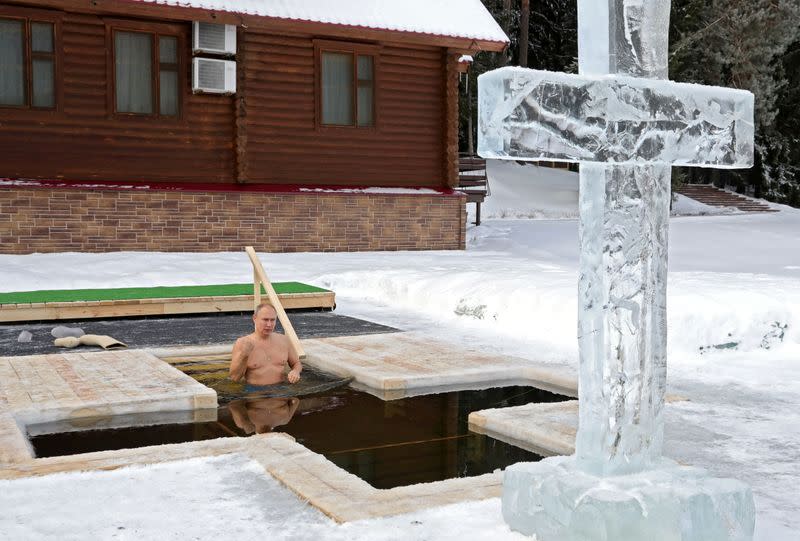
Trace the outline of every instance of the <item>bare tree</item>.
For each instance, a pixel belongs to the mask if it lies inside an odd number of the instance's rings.
[[[503,5],[501,17],[501,26],[506,35],[510,34],[511,20],[511,8],[512,0],[503,0]],[[501,67],[508,64],[510,53],[510,49],[508,48],[499,56],[498,66]]]
[[[519,59],[519,65],[522,67],[528,67],[528,44],[529,40],[528,36],[530,11],[530,0],[521,0],[520,27]]]

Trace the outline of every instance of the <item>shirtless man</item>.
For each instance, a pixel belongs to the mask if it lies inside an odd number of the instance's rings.
[[[262,303],[255,309],[253,317],[255,330],[252,334],[242,337],[237,340],[233,349],[230,367],[230,377],[234,382],[243,380],[252,385],[269,385],[284,382],[284,369],[287,363],[291,369],[285,379],[290,383],[296,383],[300,378],[302,366],[287,337],[282,334],[273,332],[275,327],[277,314],[275,309],[271,304]]]

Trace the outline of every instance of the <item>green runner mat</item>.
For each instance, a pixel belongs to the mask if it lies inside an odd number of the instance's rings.
[[[86,289],[70,290],[52,290],[0,293],[0,304],[18,304],[64,302],[95,301],[126,300],[162,298],[176,298],[222,296],[253,295],[253,283],[248,284],[230,284],[195,286],[149,287],[131,288]],[[276,282],[272,284],[277,294],[310,293],[325,293],[330,291],[325,289],[298,282]]]

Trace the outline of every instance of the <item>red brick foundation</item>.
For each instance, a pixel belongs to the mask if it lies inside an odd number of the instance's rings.
[[[0,185],[0,252],[18,254],[38,252],[183,251],[201,252],[238,251],[248,244],[263,252],[400,250],[444,250],[465,248],[465,196],[454,192],[409,194],[399,193],[303,192],[218,191],[205,192],[128,189],[93,189],[74,187],[35,187]]]

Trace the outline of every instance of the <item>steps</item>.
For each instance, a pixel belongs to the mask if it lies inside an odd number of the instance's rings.
[[[718,207],[734,207],[745,212],[778,212],[778,210],[772,208],[766,204],[754,199],[720,189],[708,184],[685,184],[674,191],[706,205]]]
[[[481,221],[481,205],[489,194],[488,185],[488,180],[486,172],[486,160],[477,156],[461,153],[459,156],[459,183],[456,189],[466,194],[468,203],[476,203],[475,225],[480,225]]]

